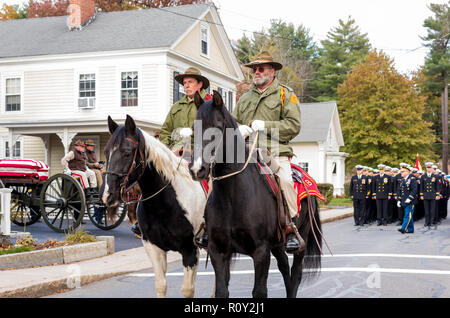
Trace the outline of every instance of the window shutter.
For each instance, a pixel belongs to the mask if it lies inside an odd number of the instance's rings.
[[[173,104],[177,102],[179,99],[179,84],[175,79],[175,77],[180,73],[175,71],[173,73],[173,82],[174,80],[173,89]]]
[[[228,109],[229,107],[229,112],[232,113],[233,109],[233,93],[234,92],[230,91],[228,93],[228,102],[229,106]]]

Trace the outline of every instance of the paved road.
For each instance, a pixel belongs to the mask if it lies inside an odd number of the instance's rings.
[[[428,298],[437,297],[450,298],[450,220],[446,220],[435,230],[428,230],[423,227],[423,220],[416,222],[416,233],[400,235],[395,224],[380,228],[374,225],[363,227],[354,227],[352,217],[343,220],[324,224],[323,228],[326,239],[332,249],[333,255],[328,254],[323,257],[322,270],[319,278],[302,283],[297,296],[317,298],[328,297],[351,298],[359,297],[370,298],[421,297]],[[150,270],[139,272],[94,283],[69,292],[50,296],[62,298],[69,297],[123,297],[138,298],[155,297],[154,278]],[[250,297],[253,283],[252,261],[243,255],[234,261],[230,283],[230,298]],[[210,297],[214,278],[211,262],[205,270],[205,260],[201,259],[196,286],[196,297]],[[168,265],[168,297],[181,297],[182,268],[179,261]],[[272,261],[268,283],[269,297],[285,297],[284,286],[280,275],[276,269],[275,261]]]
[[[125,218],[123,222],[116,228],[111,230],[105,231],[94,226],[88,218],[80,227],[85,231],[87,231],[96,236],[111,235],[115,237],[115,252],[142,246],[142,241],[133,234],[130,229],[131,227]],[[41,243],[49,239],[64,240],[66,234],[62,233],[56,233],[46,225],[42,218],[40,220],[26,228],[11,224],[11,231],[28,232]]]

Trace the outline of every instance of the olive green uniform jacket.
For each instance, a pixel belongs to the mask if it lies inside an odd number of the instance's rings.
[[[248,125],[253,120],[262,120],[265,124],[265,131],[267,135],[267,141],[266,143],[260,131],[259,147],[266,147],[271,151],[273,156],[286,156],[290,157],[294,156],[292,148],[289,143],[293,138],[299,134],[301,126],[301,115],[297,98],[291,89],[283,85],[279,84],[278,80],[276,78],[262,93],[253,85],[246,93],[241,96],[237,105],[232,114],[239,124],[244,125]],[[270,129],[278,129],[278,133],[274,130]]]
[[[179,130],[182,128],[192,128],[194,122],[196,117],[197,109],[193,99],[191,100],[186,96],[185,96],[175,103],[170,110],[160,131],[160,141],[164,144],[169,147],[173,150],[179,150],[176,148],[181,147],[180,143],[181,139],[179,135]],[[203,88],[200,92],[200,95],[204,100],[206,96],[206,92]]]

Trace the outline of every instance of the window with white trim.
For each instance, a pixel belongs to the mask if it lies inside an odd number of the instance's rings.
[[[173,103],[175,103],[183,97],[185,96],[185,91],[183,85],[182,85],[175,80],[175,77],[180,73],[176,71],[174,71],[173,74],[174,79],[173,88]]]
[[[232,113],[234,104],[234,95],[232,91],[219,87],[218,86],[218,91],[221,95],[223,100],[224,105],[225,105],[230,113]]]
[[[96,82],[95,73],[88,74],[79,74],[79,93],[78,106],[81,108],[94,108],[95,106],[96,86]]]
[[[200,28],[201,38],[201,54],[207,57],[209,57],[209,25],[207,24],[201,24]]]
[[[15,159],[22,159],[23,154],[22,153],[22,140],[20,139],[18,140],[17,140],[12,148],[12,152],[9,145],[9,140],[3,140],[3,148],[2,155],[4,158]]]
[[[302,169],[306,172],[308,173],[309,171],[308,172],[309,168],[309,163],[307,162],[299,162],[298,165]]]
[[[9,112],[16,111],[20,111],[21,109],[21,79],[19,78],[6,78],[5,85],[5,111]]]
[[[132,72],[121,72],[121,106],[123,107],[138,106],[138,71]]]

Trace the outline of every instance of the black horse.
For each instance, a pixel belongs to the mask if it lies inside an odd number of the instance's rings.
[[[203,218],[203,213],[206,202],[206,196],[199,182],[195,182],[190,176],[187,162],[175,156],[170,149],[144,131],[137,128],[133,119],[128,115],[124,126],[119,126],[108,116],[108,123],[111,136],[105,149],[105,156],[108,158],[104,181],[104,188],[101,194],[102,199],[107,207],[115,208],[137,180],[142,193],[142,197],[137,207],[137,218],[142,235],[142,240],[146,251],[152,262],[155,274],[155,284],[158,297],[165,297],[167,288],[166,281],[167,260],[166,253],[170,250],[179,252],[182,256],[182,261],[184,268],[184,279],[182,289],[183,296],[193,297],[199,252],[193,241],[194,235],[200,228]]]
[[[283,242],[277,234],[277,205],[275,197],[267,186],[265,176],[259,172],[257,165],[254,161],[244,167],[250,152],[238,130],[237,123],[227,110],[219,93],[215,90],[210,101],[204,102],[198,93],[194,96],[198,110],[195,124],[202,123],[201,131],[195,126],[194,157],[189,167],[193,179],[205,179],[210,176],[219,177],[243,170],[239,173],[213,182],[205,210],[205,216],[209,240],[208,247],[216,278],[216,297],[229,297],[228,287],[230,276],[230,263],[233,253],[249,254],[253,259],[255,272],[254,280],[253,297],[267,297],[267,282],[271,251],[277,260],[279,269],[283,277],[288,297],[296,297],[303,270],[308,268],[308,274],[316,274],[320,270],[322,235],[317,203],[315,197],[310,198],[308,211],[308,198],[301,200],[302,211],[296,225],[307,245],[305,250],[295,255],[290,272],[288,259]],[[220,142],[215,141],[216,148],[211,147],[204,136],[211,135],[210,129],[223,132],[219,135]],[[216,160],[219,156],[225,157],[229,151],[233,151],[234,162]],[[237,149],[245,149],[245,160],[238,161]],[[205,149],[211,149],[211,159],[206,161],[203,155]],[[226,134],[226,129],[233,129],[236,134]]]

